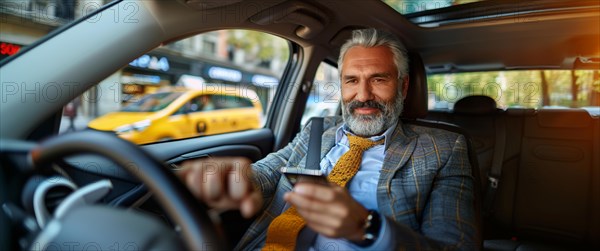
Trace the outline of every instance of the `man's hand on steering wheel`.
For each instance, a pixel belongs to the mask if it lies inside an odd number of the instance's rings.
[[[256,214],[261,209],[263,202],[261,193],[252,183],[252,170],[250,166],[251,162],[246,158],[239,157],[233,158],[226,158],[213,157],[190,161],[187,161],[182,164],[183,169],[177,173],[178,175],[197,198],[203,201],[210,207],[221,210],[239,209],[241,213],[244,217],[249,218]]]

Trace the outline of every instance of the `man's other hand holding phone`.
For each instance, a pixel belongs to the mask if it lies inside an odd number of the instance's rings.
[[[287,202],[296,207],[297,212],[303,217],[306,222],[308,227],[312,228],[314,231],[330,238],[345,238],[351,241],[361,241],[364,233],[363,229],[364,223],[364,219],[367,218],[368,212],[362,205],[352,198],[347,189],[334,184],[327,181],[326,176],[321,175],[320,170],[314,170],[291,168],[282,168],[281,171],[294,186],[292,191],[285,194],[284,198]]]

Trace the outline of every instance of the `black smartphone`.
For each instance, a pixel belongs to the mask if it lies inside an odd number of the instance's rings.
[[[326,177],[320,170],[308,169],[296,168],[284,167],[279,170],[285,175],[285,176],[292,185],[294,185],[300,182],[307,182],[320,184],[325,185],[329,183]]]

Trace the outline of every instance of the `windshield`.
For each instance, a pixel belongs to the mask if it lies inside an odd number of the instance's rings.
[[[181,92],[165,92],[161,93],[150,94],[145,96],[138,101],[130,104],[124,107],[121,111],[130,112],[153,112],[161,110],[168,106],[170,104],[182,94]]]

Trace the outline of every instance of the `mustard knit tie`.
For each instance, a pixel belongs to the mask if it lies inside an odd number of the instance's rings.
[[[273,220],[268,229],[266,243],[262,250],[294,250],[298,234],[306,223],[302,217],[297,213],[296,208],[292,206]],[[347,136],[350,144],[350,149],[344,154],[340,158],[331,172],[327,177],[329,181],[343,187],[351,180],[358,170],[362,161],[362,156],[364,151],[376,145],[383,143],[383,139],[375,142],[368,139],[348,134]]]

